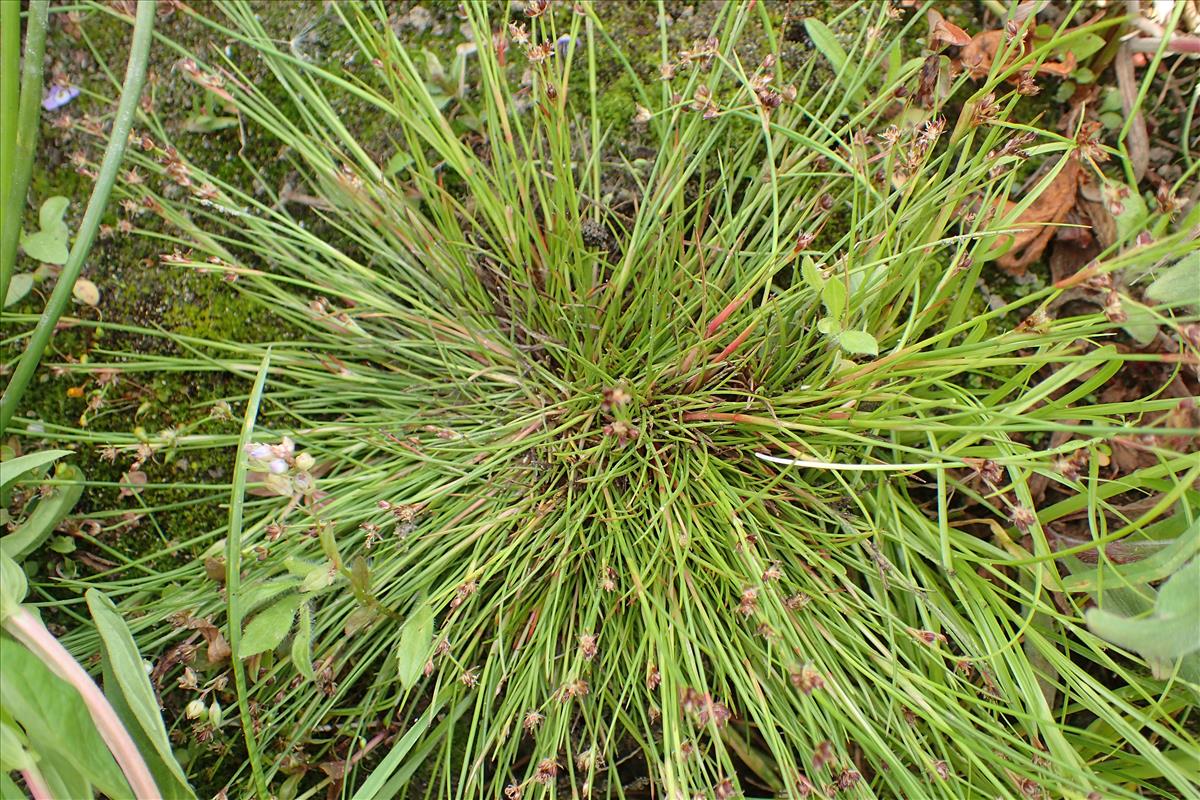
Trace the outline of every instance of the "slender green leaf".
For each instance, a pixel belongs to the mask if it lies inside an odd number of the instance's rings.
[[[402,625],[400,637],[396,652],[398,675],[401,685],[407,689],[415,685],[421,675],[430,650],[434,624],[433,612],[427,604],[420,603]]]
[[[842,73],[846,68],[849,57],[835,35],[826,24],[816,17],[807,17],[804,22],[806,32],[816,48],[829,60],[835,72]]]
[[[158,701],[144,668],[141,656],[125,622],[111,600],[94,588],[86,592],[87,603],[102,640],[101,652],[105,673],[106,694],[138,745],[154,776],[156,783],[168,798],[193,798],[187,779],[175,758],[161,714]]]
[[[308,680],[313,680],[315,675],[312,660],[311,648],[312,628],[311,613],[307,603],[302,603],[299,609],[299,620],[296,634],[291,645],[291,658],[300,674]]]
[[[65,456],[74,455],[73,451],[59,449],[38,451],[0,462],[0,489],[6,489],[26,473],[47,465]]]
[[[55,486],[48,493],[40,497],[35,508],[14,532],[0,538],[0,551],[17,561],[21,560],[45,541],[57,526],[72,510],[82,494],[84,485],[82,471],[71,465],[61,465],[55,477],[65,482]]]
[[[0,622],[8,618],[16,609],[24,599],[27,593],[27,582],[25,574],[20,565],[0,549]]]
[[[404,758],[425,731],[442,706],[441,699],[435,699],[416,722],[412,724],[402,737],[396,741],[383,759],[353,795],[351,800],[382,800],[381,791],[392,776],[402,764]]]

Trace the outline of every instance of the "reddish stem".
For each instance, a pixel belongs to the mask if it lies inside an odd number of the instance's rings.
[[[149,771],[136,746],[103,693],[83,668],[45,627],[25,609],[20,607],[4,621],[4,628],[35,654],[55,672],[79,692],[100,734],[105,741],[126,777],[137,800],[152,800],[161,796]]]
[[[727,346],[712,360],[712,364],[719,364],[739,348],[745,341],[754,328],[756,323],[751,323]]]
[[[740,297],[732,301],[720,312],[716,316],[709,324],[706,329],[705,338],[711,338],[724,321],[748,298],[749,294],[745,294]]]

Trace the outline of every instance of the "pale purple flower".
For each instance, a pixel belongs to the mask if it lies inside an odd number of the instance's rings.
[[[267,461],[271,456],[271,446],[261,443],[251,443],[246,445],[245,452],[249,459],[257,461]]]
[[[42,105],[43,109],[47,111],[54,111],[64,106],[79,95],[80,90],[77,86],[54,84],[47,88],[44,94]]]

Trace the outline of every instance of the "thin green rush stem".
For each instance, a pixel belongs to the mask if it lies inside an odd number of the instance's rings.
[[[2,3],[0,7],[0,210],[4,215],[3,225],[6,230],[9,225],[8,216],[11,212],[8,205],[10,191],[15,173],[13,161],[16,150],[17,130],[19,115],[19,84],[21,48],[20,27],[21,10],[19,3]],[[9,260],[5,256],[3,263],[7,265]],[[1,304],[5,296],[0,296]]]
[[[0,431],[7,428],[54,332],[59,319],[70,301],[74,286],[94,241],[120,166],[144,84],[155,18],[156,0],[144,0],[138,3],[127,70],[119,104],[93,191],[67,260],[57,280],[52,294],[0,399]]]
[[[31,0],[27,14],[26,37],[21,75],[19,109],[9,107],[9,84],[15,81],[15,66],[7,62],[7,53],[12,44],[7,37],[19,30],[19,9],[15,3],[6,3],[4,7],[5,48],[4,105],[6,118],[15,115],[7,124],[16,124],[11,156],[5,152],[7,165],[3,167],[4,185],[0,192],[3,220],[0,224],[0,305],[4,304],[15,269],[18,239],[35,155],[34,151],[40,126],[40,107],[43,79],[42,69],[48,17],[49,0]],[[6,140],[13,133],[6,129],[0,137]],[[13,68],[13,75],[6,74],[9,68]],[[10,147],[5,140],[6,152]]]
[[[242,727],[257,794],[260,800],[266,800],[268,793],[266,781],[259,755],[257,740],[247,698],[248,692],[245,673],[239,654],[242,617],[240,581],[243,522],[242,518],[247,474],[247,463],[244,452],[254,433],[259,407],[261,402],[270,364],[270,351],[263,358],[249,398],[237,449],[234,456],[235,462],[230,500],[228,534],[226,550],[226,581],[228,638]]]

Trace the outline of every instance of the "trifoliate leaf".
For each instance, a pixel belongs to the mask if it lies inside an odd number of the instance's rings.
[[[68,197],[56,196],[48,199],[43,203],[39,211],[40,231],[22,236],[21,247],[28,256],[42,262],[60,265],[65,263],[69,253],[68,247],[69,229],[62,219],[69,204]]]

